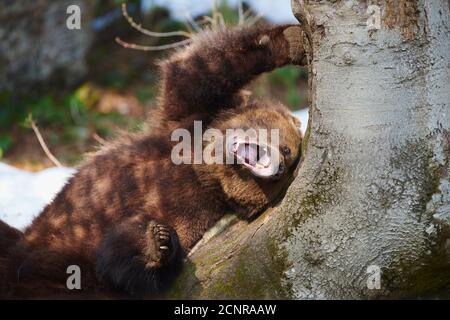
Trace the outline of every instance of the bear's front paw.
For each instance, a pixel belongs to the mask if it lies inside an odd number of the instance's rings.
[[[259,35],[256,39],[257,47],[269,49],[272,54],[275,65],[279,67],[289,63],[304,65],[306,64],[306,59],[304,47],[304,42],[306,39],[300,25],[285,25],[283,26],[275,27]]]
[[[160,268],[169,262],[174,255],[176,250],[176,239],[174,239],[174,231],[170,227],[154,222],[150,222],[147,229],[146,238],[147,240],[145,254],[148,260],[146,265],[151,268]]]
[[[287,28],[283,31],[283,35],[289,44],[289,55],[291,59],[292,63],[297,64],[304,65],[306,61],[305,60],[305,53],[303,44],[304,40],[303,32],[300,26],[294,25],[296,26],[291,26]]]

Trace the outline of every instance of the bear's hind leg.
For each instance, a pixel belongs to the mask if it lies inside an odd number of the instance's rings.
[[[168,287],[171,281],[181,269],[182,261],[182,252],[176,232],[171,227],[155,221],[144,218],[131,218],[109,231],[101,242],[97,251],[96,269],[101,279],[110,283],[113,287],[133,296],[140,296],[159,293]]]

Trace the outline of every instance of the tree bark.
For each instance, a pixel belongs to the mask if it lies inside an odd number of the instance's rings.
[[[450,123],[450,27],[449,0],[393,1],[368,1],[346,0],[322,1],[292,0],[293,10],[305,30],[309,57],[310,121],[304,144],[306,152],[297,175],[280,204],[250,223],[239,221],[203,245],[191,255],[185,269],[169,293],[172,298],[264,298],[327,299],[397,297],[448,297],[450,290]],[[379,267],[381,274],[380,290],[369,285],[373,270]],[[381,25],[377,25],[376,11],[371,5],[378,5]]]

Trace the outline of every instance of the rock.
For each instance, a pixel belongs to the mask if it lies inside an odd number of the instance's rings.
[[[34,87],[41,85],[50,85],[55,83],[65,85],[75,84],[86,74],[85,56],[93,37],[93,33],[90,26],[96,1],[78,0],[61,0],[57,1],[45,0],[30,1],[26,0],[0,1],[0,4],[0,62],[0,91],[10,91],[16,93],[27,93]],[[81,10],[81,30],[69,30],[66,26],[66,19],[70,16],[66,13],[68,5],[77,4]]]

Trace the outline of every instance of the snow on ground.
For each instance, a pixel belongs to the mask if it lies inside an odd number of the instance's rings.
[[[1,220],[19,229],[23,230],[44,207],[44,206],[52,200],[55,195],[63,186],[67,180],[76,170],[68,168],[51,168],[35,173],[20,170],[0,162],[0,220]]]
[[[185,14],[188,12],[194,17],[206,13],[212,9],[213,0],[143,0],[142,3],[143,10],[149,9],[153,5],[157,5],[165,7],[171,11],[175,18],[182,20],[186,18]],[[298,23],[298,22],[293,15],[291,7],[291,0],[245,0],[257,13],[262,15],[272,22],[277,23]],[[239,0],[226,0],[230,6],[237,7]]]
[[[31,223],[32,219],[51,201],[56,194],[64,185],[70,176],[74,174],[76,170],[69,168],[51,168],[35,173],[20,170],[0,162],[0,219],[10,225],[22,230]],[[299,118],[302,124],[301,129],[304,134],[308,121],[308,110],[304,109],[293,113]]]
[[[304,109],[293,112],[293,115],[299,119],[301,123],[301,128],[300,128],[302,133],[305,134],[306,129],[308,124],[309,112],[307,108],[305,109]]]

